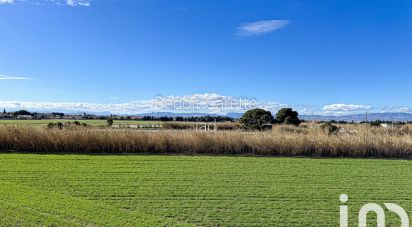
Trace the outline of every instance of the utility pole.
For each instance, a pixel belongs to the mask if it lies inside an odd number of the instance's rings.
[[[365,118],[365,122],[368,123],[368,112],[366,112]]]
[[[314,115],[314,111],[312,111],[311,114],[312,119],[312,123],[315,123]]]

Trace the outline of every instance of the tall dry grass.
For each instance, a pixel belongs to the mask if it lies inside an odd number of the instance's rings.
[[[375,128],[367,126],[347,126],[347,132],[334,135],[325,134],[316,124],[299,128],[286,126],[275,126],[272,132],[258,132],[224,131],[209,133],[190,131],[148,131],[124,129],[98,129],[94,128],[50,129],[35,127],[16,127],[10,126],[0,127],[0,151],[48,153],[97,153],[101,154],[130,153],[147,153],[164,154],[168,153],[181,154],[228,154],[251,155],[298,156],[351,157],[412,158],[412,131],[408,126],[398,129],[391,129]]]
[[[234,122],[218,122],[214,124],[214,123],[194,122],[163,122],[161,126],[165,129],[174,130],[191,130],[202,129],[200,128],[209,125],[209,130],[214,130],[215,125],[217,126],[217,130],[238,130],[242,129],[240,123]]]

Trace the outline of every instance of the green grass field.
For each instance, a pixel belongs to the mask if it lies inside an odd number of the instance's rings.
[[[350,226],[357,226],[357,214],[361,206],[370,202],[393,202],[400,205],[411,214],[412,208],[412,166],[410,161],[394,160],[281,158],[244,157],[180,156],[110,156],[1,154],[0,159],[0,218],[2,226],[55,225],[124,226],[173,226],[178,225],[219,226],[339,226],[339,195],[343,193],[349,194]],[[400,223],[395,216],[387,214],[387,226],[395,226]]]
[[[0,126],[3,125],[20,125],[41,126],[47,126],[48,123],[55,123],[59,122],[63,123],[68,122],[72,122],[72,123],[76,120],[60,119],[51,119],[47,120],[0,120]],[[138,125],[149,126],[154,124],[158,125],[162,122],[156,121],[151,121],[131,120],[115,120],[113,125]],[[108,121],[104,120],[77,120],[81,123],[85,123],[92,126],[106,126]]]

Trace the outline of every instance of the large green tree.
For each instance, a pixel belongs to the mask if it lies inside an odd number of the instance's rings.
[[[33,115],[31,113],[25,110],[20,110],[13,113],[14,116],[23,115]]]
[[[277,114],[276,115],[276,121],[279,123],[284,124],[295,125],[297,126],[301,124],[301,120],[298,117],[298,112],[293,110],[292,108],[284,108],[280,110],[279,110]]]
[[[248,111],[241,117],[240,122],[242,124],[243,128],[250,130],[263,130],[265,127],[265,125],[270,124],[274,122],[274,118],[271,113],[272,112],[261,109],[253,109]]]

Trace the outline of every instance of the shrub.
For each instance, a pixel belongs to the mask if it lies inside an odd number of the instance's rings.
[[[108,118],[107,121],[107,126],[111,127],[113,124],[113,119],[112,118]]]
[[[329,122],[328,122],[326,123],[325,123],[320,126],[323,131],[329,135],[333,134],[337,134],[339,132],[340,128],[337,126]]]
[[[50,129],[55,127],[56,125],[56,124],[51,122],[49,123],[48,123],[47,127]]]
[[[243,128],[249,130],[263,130],[267,124],[271,124],[274,122],[274,118],[271,113],[272,112],[261,109],[253,109],[248,111],[241,117],[240,122],[241,123]]]
[[[379,120],[375,121],[370,122],[370,126],[376,127],[380,127],[383,122]]]

